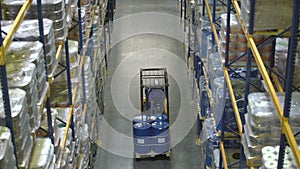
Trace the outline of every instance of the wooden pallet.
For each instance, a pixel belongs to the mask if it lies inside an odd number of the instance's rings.
[[[158,154],[160,153],[156,153],[152,151],[149,153],[145,154],[133,153],[135,154],[135,158],[137,159],[146,158],[154,158],[160,156],[164,156],[168,158],[169,158],[171,154],[171,150],[168,151],[164,153]]]

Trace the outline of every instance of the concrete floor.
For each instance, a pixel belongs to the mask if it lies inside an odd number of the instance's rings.
[[[101,125],[100,135],[101,139],[101,145],[98,151],[95,168],[100,169],[190,169],[202,169],[202,154],[199,146],[195,144],[196,138],[196,114],[192,111],[191,90],[191,86],[188,80],[188,76],[182,43],[184,38],[178,17],[177,0],[118,0],[112,37],[112,47],[109,53],[108,63],[109,73],[106,84],[105,91],[105,112],[100,121]],[[132,124],[131,119],[135,114],[139,113],[139,101],[140,97],[139,88],[139,69],[147,67],[167,67],[170,85],[169,89],[170,109],[170,119],[171,125],[170,129],[171,143],[172,150],[170,159],[162,158],[135,160],[133,156]]]

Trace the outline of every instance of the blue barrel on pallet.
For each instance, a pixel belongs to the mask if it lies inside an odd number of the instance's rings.
[[[147,123],[147,122],[151,124],[151,123],[156,121],[156,117],[152,115],[140,114],[136,115],[132,118],[133,125],[137,123]]]
[[[160,122],[165,121],[163,122],[168,122],[168,116],[167,115],[163,113],[164,114],[156,114],[152,115],[155,116],[156,120],[154,121]]]
[[[151,148],[153,152],[158,154],[162,154],[169,151],[170,146],[169,141],[169,123],[164,121],[159,121],[161,122],[156,122],[152,123],[151,128],[152,126],[152,146]]]
[[[151,105],[150,110],[151,108],[151,113],[154,114],[162,114],[164,111],[164,104],[166,97],[165,93],[160,89],[152,89],[149,94],[148,97],[149,101]]]
[[[148,123],[137,123],[133,125],[133,129],[134,143],[134,149],[135,153],[144,154],[150,153],[151,151],[151,145],[150,147],[151,141],[150,137],[151,133],[151,125]]]

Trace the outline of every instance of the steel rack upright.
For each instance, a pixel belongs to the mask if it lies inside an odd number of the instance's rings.
[[[0,34],[0,58],[1,85],[1,89],[3,97],[4,109],[5,112],[6,126],[10,129],[12,137],[12,141],[14,148],[14,152],[16,160],[16,164],[17,168],[19,168],[18,164],[18,160],[16,152],[15,140],[14,136],[13,123],[11,113],[10,101],[9,96],[8,90],[9,90],[7,79],[6,68],[5,57],[7,51],[13,40],[13,36],[18,30],[21,24],[25,17],[27,11],[31,6],[33,0],[28,0],[24,2],[24,3],[18,13],[13,23],[12,27],[5,38],[3,40],[2,34]],[[47,110],[47,118],[48,128],[47,135],[51,140],[53,144],[53,135],[52,122],[51,113],[49,93],[49,87],[47,93],[42,102],[39,106],[43,107],[45,106]],[[45,51],[44,35],[43,28],[41,0],[37,0],[37,5],[38,17],[39,27],[40,41],[43,45],[44,58],[45,56],[46,58]],[[0,21],[2,21],[2,4],[0,1]],[[47,75],[47,69],[46,60],[45,63],[46,74]],[[1,27],[1,22],[0,25],[0,32],[2,32]],[[46,76],[46,82],[48,80],[47,76]],[[32,133],[35,135],[37,133]]]

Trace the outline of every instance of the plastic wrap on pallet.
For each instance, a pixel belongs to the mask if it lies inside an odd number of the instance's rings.
[[[252,93],[248,95],[249,105],[249,110],[250,118],[256,125],[273,126],[280,126],[279,119],[270,96],[268,94],[264,93]],[[292,95],[291,106],[290,114],[290,118],[289,120],[292,127],[299,127],[300,125],[299,121],[298,120],[300,117],[299,108],[300,108],[298,104],[300,101],[300,94],[296,92],[295,91]],[[283,93],[277,93],[277,95],[282,106],[284,105],[284,98],[285,94]]]
[[[200,109],[201,115],[202,117],[206,117],[209,116],[210,112],[210,106],[208,92],[207,94],[206,80],[204,76],[201,76],[199,80],[200,86],[199,90],[200,94]]]
[[[17,153],[18,160],[19,164],[19,167],[24,167],[28,166],[28,156],[30,155],[32,148],[33,141],[31,136],[30,133],[31,127],[30,129],[29,119],[27,111],[26,96],[26,92],[23,90],[17,88],[15,89],[9,89],[10,103],[11,108],[12,118],[14,125],[14,129],[13,127],[14,132],[15,142]],[[4,126],[6,125],[5,120],[5,115],[4,110],[3,103],[1,103],[0,112],[0,125]],[[1,93],[1,97],[0,102],[3,102],[2,95]]]
[[[288,38],[277,38],[276,41],[275,60],[276,60],[275,65],[276,63],[278,73],[283,77],[285,77],[286,73],[287,56],[288,50],[288,45],[289,41]],[[300,71],[299,73],[300,67],[300,44],[299,46],[300,42],[299,40],[298,43],[296,51],[295,70],[293,84],[294,86],[299,87],[300,85]],[[280,79],[281,81],[282,86],[284,86],[284,80]]]
[[[54,157],[54,147],[49,138],[37,138],[35,143],[29,165],[29,168],[36,168],[45,169],[49,169],[50,164]]]
[[[37,41],[30,42],[28,41],[20,41],[18,42],[12,42],[6,54],[6,63],[9,64],[13,64],[27,62],[34,63],[36,67],[37,71],[37,73],[36,78],[41,77],[44,73],[45,75],[45,66],[44,61],[43,48],[42,43],[41,43]]]
[[[62,42],[66,37],[67,30],[66,23],[66,17],[65,4],[64,0],[43,0],[42,3],[43,17],[49,19],[53,21],[53,25],[55,37],[57,41],[61,41]],[[3,2],[3,6],[4,16],[5,20],[13,20],[17,15],[19,10],[26,0],[12,1],[14,0],[4,0]],[[37,5],[37,1],[35,0],[27,12],[25,18],[28,19],[37,19],[38,17]]]
[[[254,18],[254,30],[260,31],[264,30],[268,30],[279,29],[287,28],[287,26],[291,25],[292,17],[293,1],[289,0],[285,1],[277,0],[258,0],[260,1],[255,1]],[[251,1],[249,0],[242,0],[241,5],[241,16],[243,20],[245,25],[248,27],[250,23],[250,17]],[[276,18],[275,20],[269,19],[271,18]]]
[[[200,134],[200,138],[202,143],[206,142],[206,141],[215,137],[215,122],[213,118],[206,118],[204,121],[203,125],[203,129],[201,133]]]
[[[214,80],[218,77],[223,76],[224,71],[223,70],[221,57],[219,53],[215,52],[213,53],[211,53],[208,57],[208,63],[207,63],[209,79],[210,80],[210,84],[213,84]]]
[[[280,124],[277,113],[274,107],[271,99],[269,95],[265,93],[251,93],[248,97],[249,104],[248,109],[248,114],[245,115],[246,124],[245,125],[245,131],[242,138],[242,143],[244,146],[245,154],[248,159],[252,159],[256,165],[262,164],[262,160],[263,156],[261,150],[265,145],[269,145],[274,146],[280,143],[280,139],[281,129]],[[300,97],[299,93],[293,93],[292,96],[290,116],[290,124],[294,132],[299,131],[299,121],[296,119],[299,119],[298,105]],[[283,106],[284,102],[284,93],[277,93],[277,95],[282,106]],[[300,140],[300,139],[297,135],[296,140]]]
[[[11,139],[11,133],[8,127],[0,126],[0,163],[2,168],[5,169],[16,169],[16,160],[15,158],[13,145]]]
[[[8,84],[10,88],[19,88],[23,89],[26,93],[27,102],[28,116],[29,114],[30,124],[32,129],[37,129],[40,125],[40,120],[41,116],[37,109],[38,96],[37,85],[36,72],[36,68],[34,64],[33,63],[29,63],[23,62],[25,63],[13,64],[7,64]]]
[[[86,12],[90,10],[90,9],[85,6],[81,6],[81,19],[82,33],[82,37],[83,47],[85,48],[87,44],[88,34],[88,28],[87,28],[89,23],[88,18],[89,13]],[[70,30],[70,32],[68,34],[68,38],[72,40],[78,41],[79,43],[79,37],[80,39],[79,32],[79,25],[76,23],[72,23],[73,26],[74,24],[74,28]],[[73,16],[73,20],[78,20],[78,13],[76,12]]]
[[[48,124],[47,115],[47,111],[46,107],[43,111],[41,119],[41,128],[46,129],[44,130],[48,131]],[[51,108],[51,112],[52,124],[52,128],[55,129],[57,128],[57,123],[56,119],[58,115],[58,113],[56,109],[55,108]],[[55,131],[54,133],[54,138],[55,136]],[[47,134],[46,132],[45,134]]]
[[[68,43],[69,55],[69,59],[70,63],[79,63],[80,59],[78,53],[78,46],[79,48],[78,42],[73,40],[69,40]],[[62,63],[66,64],[66,59],[65,57],[61,57],[60,60]],[[65,56],[65,48],[63,48],[63,53],[62,51],[63,55],[61,56]]]
[[[81,157],[83,160],[81,166],[82,164],[82,168],[88,167],[89,161],[89,152],[90,148],[89,135],[89,129],[86,123],[83,127],[80,127],[79,132],[80,148],[79,152]]]
[[[228,49],[229,53],[229,61],[232,61],[237,58],[243,55],[234,65],[236,65],[241,66],[246,65],[247,57],[246,53],[248,48],[247,40],[245,35],[244,34],[241,26],[239,21],[238,20],[237,15],[233,14],[231,14],[230,19],[230,24],[229,47]],[[226,38],[227,18],[227,14],[222,14],[221,18],[220,43],[221,49],[220,53],[222,54],[223,58],[225,58],[226,50]],[[258,47],[260,53],[263,60],[264,61],[270,61],[271,57],[272,43],[265,43],[262,47]],[[267,37],[268,36],[260,35],[254,35],[254,39],[256,43],[258,43],[266,39]],[[253,58],[253,62],[254,64],[254,60]]]
[[[74,63],[70,63],[70,71],[71,83],[76,84],[74,83],[79,83],[81,78],[80,73],[80,67],[78,62],[72,62]],[[66,82],[67,80],[67,71],[64,71],[65,68],[61,67],[58,67],[55,72],[57,74],[61,72],[64,72],[59,75],[60,76],[55,77],[55,81],[58,82]],[[55,83],[54,85],[56,85]]]
[[[54,36],[53,21],[52,21],[48,19],[43,19],[44,29],[46,54],[46,58],[47,68],[50,73],[52,69],[52,68],[55,58],[55,43]],[[21,24],[19,29],[18,30],[14,35],[14,39],[18,40],[19,41],[39,41],[39,27],[38,20],[24,20]],[[13,24],[13,21],[1,21],[2,31],[6,32],[7,33],[2,33],[2,35],[4,38],[11,28]],[[22,47],[24,45],[20,43]],[[28,47],[25,44],[24,47]],[[20,42],[13,42],[15,43],[19,43]],[[13,46],[12,49],[14,49]]]

